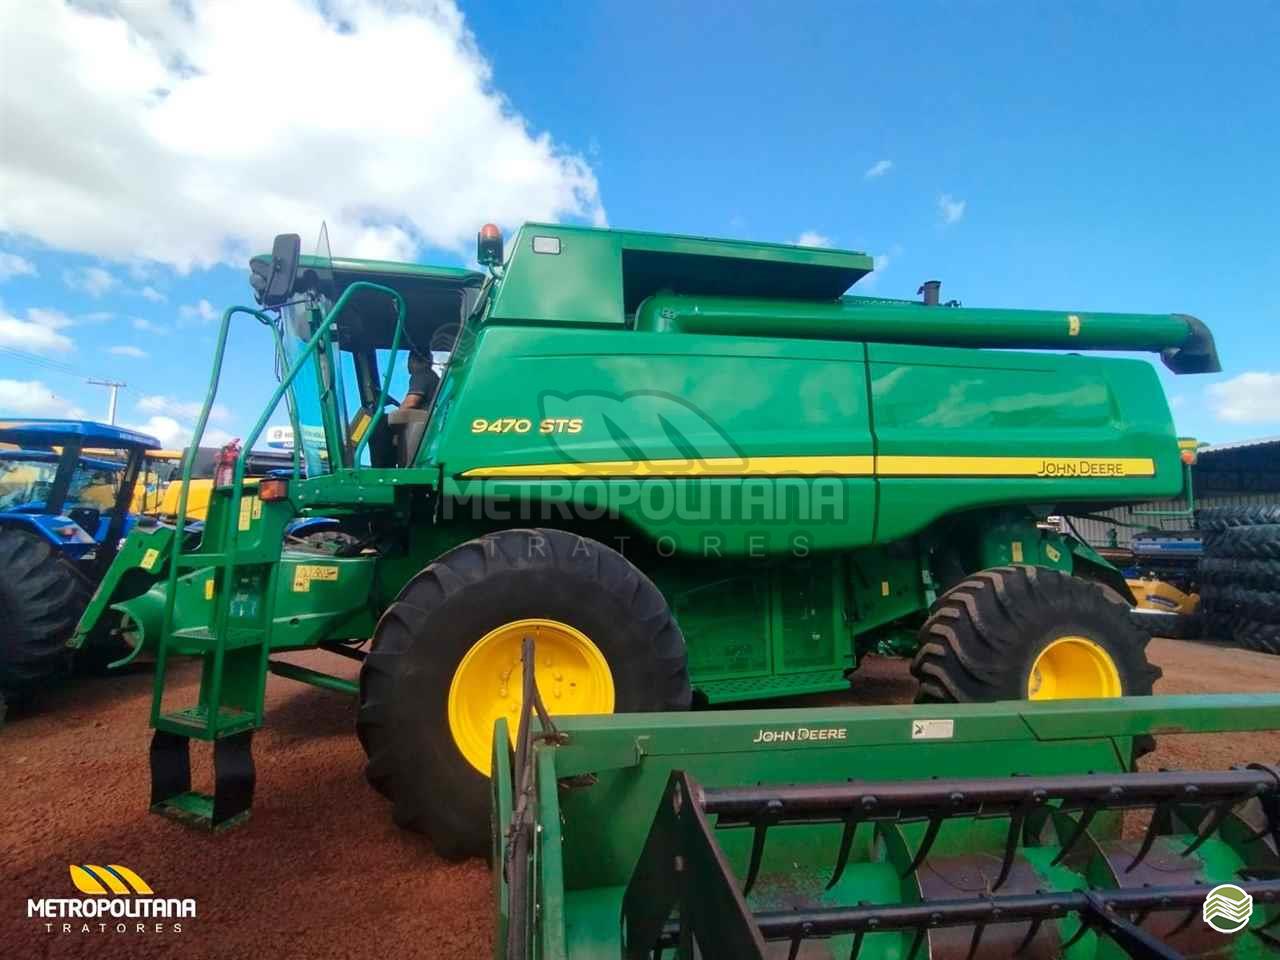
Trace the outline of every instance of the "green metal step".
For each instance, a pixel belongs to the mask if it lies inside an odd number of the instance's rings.
[[[152,812],[173,818],[189,825],[209,830],[221,831],[246,821],[250,815],[248,810],[221,823],[215,825],[213,819],[214,798],[208,794],[188,791],[151,805]]]
[[[177,652],[186,653],[212,650],[217,641],[217,637],[207,625],[176,630],[170,634],[170,643],[178,647]],[[260,644],[264,637],[264,629],[256,627],[231,627],[226,630],[222,645],[224,650],[233,650]]]
[[[253,712],[224,707],[219,710],[213,730],[209,731],[209,718],[207,709],[203,706],[196,706],[183,710],[161,714],[154,723],[155,729],[187,737],[204,740],[218,739],[255,728],[256,723]]]

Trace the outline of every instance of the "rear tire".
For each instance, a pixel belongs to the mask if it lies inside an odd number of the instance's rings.
[[[1147,660],[1145,649],[1150,636],[1131,622],[1129,608],[1117,594],[1095,583],[1052,570],[1030,566],[1004,566],[976,573],[941,596],[919,634],[920,646],[911,668],[920,683],[916,702],[960,702],[1028,699],[1031,690],[1033,669],[1050,645],[1068,638],[1082,638],[1081,650],[1099,648],[1113,667],[1119,695],[1149,695],[1162,672]]]
[[[485,854],[490,844],[488,778],[467,760],[450,727],[449,703],[455,673],[479,640],[508,624],[530,619],[554,620],[582,633],[598,648],[611,672],[616,712],[650,712],[688,709],[691,698],[683,638],[665,599],[653,583],[617,552],[597,542],[556,530],[507,530],[469,541],[444,554],[409,581],[378,622],[371,651],[361,670],[358,734],[368,756],[366,775],[371,785],[394,802],[393,819],[401,827],[428,834],[438,854],[449,859]]]
[[[91,596],[90,584],[77,569],[44,540],[22,530],[0,528],[0,694],[7,695],[10,702],[17,702],[53,678],[69,673],[72,657],[66,644]]]

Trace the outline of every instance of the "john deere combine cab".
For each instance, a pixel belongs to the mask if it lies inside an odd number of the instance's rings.
[[[246,440],[232,480],[213,491],[202,537],[181,536],[186,502],[174,523],[132,533],[80,625],[80,638],[107,622],[156,660],[152,805],[217,826],[245,815],[254,786],[249,737],[261,725],[267,672],[358,695],[369,781],[393,802],[396,822],[426,832],[447,856],[486,848],[493,723],[520,715],[520,645],[530,637],[538,649],[537,681],[552,715],[660,712],[844,688],[868,652],[912,656],[921,701],[986,701],[1148,695],[1159,672],[1145,657],[1146,634],[1130,624],[1125,579],[1085,544],[1042,523],[1045,517],[1177,495],[1183,477],[1172,420],[1154,369],[1145,360],[1087,356],[1091,350],[1154,352],[1177,374],[1218,370],[1211,333],[1193,316],[961,308],[939,303],[937,284],[925,284],[923,302],[847,295],[873,264],[863,253],[534,224],[519,231],[507,257],[496,228],[480,232],[478,259],[489,272],[299,255],[296,235],[250,265],[259,307],[230,307],[223,315],[208,396],[193,442],[198,444],[217,389],[230,323],[255,318],[273,338],[281,378]],[[245,489],[245,460],[279,405],[297,440],[293,467]],[[288,525],[303,517],[331,517],[353,540],[335,554],[305,550],[284,537]],[[271,656],[308,647],[363,660],[359,685]],[[213,740],[217,783],[212,797],[190,792],[188,742]],[[198,699],[182,703],[165,683],[175,657],[198,657],[204,666]]]

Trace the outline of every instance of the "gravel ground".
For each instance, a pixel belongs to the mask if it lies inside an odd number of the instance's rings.
[[[66,957],[307,958],[443,958],[485,956],[492,950],[490,881],[484,863],[449,864],[437,859],[423,840],[394,828],[386,804],[362,781],[362,751],[353,735],[354,707],[340,696],[272,677],[268,686],[269,723],[255,741],[258,781],[253,817],[246,825],[213,838],[146,812],[149,671],[117,678],[88,680],[54,694],[34,712],[13,719],[0,732],[0,766],[7,803],[0,821],[0,863],[4,864],[0,912],[0,958]],[[161,896],[197,898],[199,915],[180,932],[90,932],[46,932],[42,921],[26,919],[26,897],[71,897],[67,863],[120,863],[138,872]],[[1280,691],[1280,657],[1159,639],[1150,646],[1151,658],[1165,669],[1159,693]],[[1280,759],[1279,733],[1165,737],[1147,765],[1223,768],[1236,761]],[[909,702],[913,686],[901,661],[872,660],[860,676],[857,692],[823,702],[882,703]],[[321,653],[293,659],[354,675],[355,665]],[[192,695],[199,677],[194,663],[175,668],[178,694]],[[197,789],[209,789],[208,752],[195,747]]]

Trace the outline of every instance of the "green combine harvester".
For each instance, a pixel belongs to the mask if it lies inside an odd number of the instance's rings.
[[[228,307],[222,318],[207,399],[192,442],[198,446],[219,384],[230,323],[255,319],[269,331],[280,375],[230,477],[214,489],[202,534],[185,530],[185,500],[175,523],[132,531],[81,621],[73,645],[105,630],[155,658],[152,807],[215,827],[247,815],[254,786],[251,733],[261,725],[268,672],[357,696],[369,781],[393,802],[396,822],[427,833],[446,857],[487,850],[494,721],[519,717],[521,644],[530,637],[538,650],[537,681],[552,715],[656,713],[846,688],[867,653],[911,656],[922,702],[970,702],[1148,695],[1159,672],[1147,659],[1124,577],[1086,544],[1047,525],[1044,518],[1178,495],[1183,475],[1173,423],[1154,368],[1144,360],[1086,355],[1092,351],[1154,352],[1177,374],[1219,370],[1211,333],[1193,316],[965,308],[941,302],[937,283],[924,284],[921,302],[847,295],[873,265],[862,253],[532,223],[518,231],[508,257],[496,227],[480,231],[478,259],[488,272],[369,261],[300,256],[296,234],[250,264],[258,307]],[[292,468],[245,487],[245,459],[276,412],[297,437]],[[359,684],[273,656],[316,647],[363,661]],[[289,524],[312,516],[336,520],[345,536],[335,550],[313,550],[286,535]],[[215,787],[211,796],[190,790],[189,740],[214,743]],[[184,702],[167,684],[170,667],[181,656],[202,661],[199,697]],[[683,715],[662,722],[696,729],[705,720]]]

